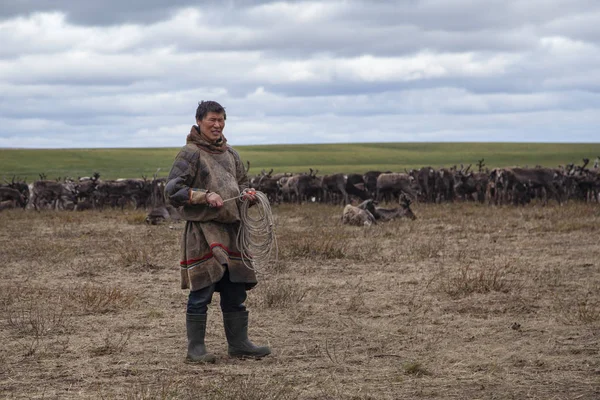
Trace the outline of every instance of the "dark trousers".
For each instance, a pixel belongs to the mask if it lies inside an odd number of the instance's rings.
[[[245,283],[235,283],[230,281],[229,272],[226,268],[224,275],[220,281],[207,287],[194,291],[190,291],[187,306],[187,314],[206,314],[213,295],[215,291],[220,291],[220,306],[223,313],[246,311],[244,304],[247,297]]]

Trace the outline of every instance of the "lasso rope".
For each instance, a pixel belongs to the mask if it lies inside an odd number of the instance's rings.
[[[240,252],[243,264],[250,269],[256,271],[269,261],[274,250],[275,252],[275,260],[278,261],[278,250],[276,237],[274,227],[274,221],[270,204],[268,198],[263,192],[257,191],[250,191],[248,192],[255,195],[254,210],[253,214],[258,214],[254,217],[249,213],[250,201],[244,198],[244,192],[239,196],[224,200],[224,202],[240,198],[241,202],[239,209],[241,222],[237,237],[237,245]]]

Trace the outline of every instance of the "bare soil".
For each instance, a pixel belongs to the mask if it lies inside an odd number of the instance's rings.
[[[40,212],[13,210],[0,214],[0,398],[13,399],[471,399],[600,399],[600,206],[572,203],[563,206],[491,207],[476,204],[414,205],[417,221],[399,220],[364,228],[340,225],[341,207],[311,204],[275,206],[280,259],[261,267],[260,284],[249,293],[250,335],[255,344],[270,344],[274,354],[259,361],[228,359],[217,293],[209,311],[207,347],[218,356],[216,365],[184,364],[186,347],[185,326],[186,291],[179,289],[178,253],[182,222],[168,222],[159,226],[147,226],[142,211]]]

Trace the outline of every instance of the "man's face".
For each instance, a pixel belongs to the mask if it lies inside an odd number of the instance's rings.
[[[201,133],[213,142],[220,138],[225,125],[225,117],[223,113],[208,112],[202,120],[198,120],[197,124],[200,129]]]

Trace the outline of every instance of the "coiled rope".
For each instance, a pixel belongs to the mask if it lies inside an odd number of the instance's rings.
[[[250,201],[244,198],[244,192],[238,197],[224,200],[224,202],[235,199],[240,199],[239,209],[241,222],[237,237],[237,246],[241,254],[242,261],[245,266],[251,270],[256,271],[263,267],[270,260],[273,252],[277,263],[278,259],[278,249],[273,216],[270,204],[267,196],[262,192],[253,190],[249,193],[255,194],[255,200],[252,213],[250,211]]]

